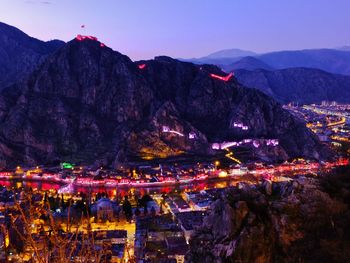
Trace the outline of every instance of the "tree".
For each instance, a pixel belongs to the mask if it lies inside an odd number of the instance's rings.
[[[70,214],[70,207],[68,207],[68,214],[66,222],[63,224],[67,227],[63,229],[62,225],[57,223],[54,217],[50,206],[50,202],[38,202],[34,203],[30,202],[31,198],[30,193],[24,202],[20,203],[16,201],[14,210],[10,215],[10,244],[18,244],[17,251],[23,257],[26,255],[31,257],[32,262],[45,263],[67,263],[76,260],[80,262],[102,262],[102,255],[107,253],[104,249],[96,249],[94,237],[91,227],[83,228],[89,223],[90,219],[87,212],[87,218],[82,217],[75,223]],[[42,221],[40,218],[46,218]],[[37,232],[34,228],[38,228]]]
[[[130,202],[129,201],[127,196],[125,196],[123,204],[123,210],[127,220],[128,221],[130,222],[132,218],[132,207]]]
[[[141,215],[141,212],[139,208],[137,207],[135,211],[135,216],[137,217]]]
[[[156,214],[156,210],[155,210],[154,206],[152,206],[151,211],[151,215],[154,217]]]

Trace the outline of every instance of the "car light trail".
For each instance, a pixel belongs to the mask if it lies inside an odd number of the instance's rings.
[[[225,149],[229,152],[224,156],[238,163],[238,164],[242,164],[240,163],[242,162],[233,156],[233,152],[229,151],[229,149]]]
[[[14,173],[9,174],[8,172],[0,172],[0,178],[7,180],[16,180],[20,179],[25,180],[31,180],[54,183],[62,183],[67,184],[60,189],[60,193],[73,191],[72,186],[77,187],[84,187],[88,186],[93,187],[118,187],[116,186],[125,187],[145,187],[181,184],[186,184],[198,181],[206,180],[209,178],[214,179],[219,178],[217,170],[213,172],[208,174],[201,174],[192,177],[184,176],[178,178],[174,176],[157,176],[157,181],[152,182],[145,179],[121,178],[120,179],[114,178],[106,178],[102,180],[95,180],[94,178],[78,177],[73,180],[60,178],[58,173],[56,174],[48,175],[51,177],[32,175],[28,176],[24,175],[16,175],[16,178],[13,178]],[[288,172],[309,172],[312,170],[318,170],[322,168],[329,169],[339,166],[344,166],[349,164],[349,160],[341,158],[334,162],[326,162],[320,163],[316,162],[306,163],[308,162],[298,163],[286,163],[272,167],[259,167],[253,170],[249,170],[249,173],[258,175],[279,173]],[[226,157],[240,164],[240,161],[234,157],[232,152],[228,152]],[[239,174],[245,171],[243,168],[239,168]],[[235,173],[230,172],[230,176],[234,176]]]
[[[331,127],[335,126],[344,125],[346,122],[346,118],[344,117],[340,117],[342,118],[338,121],[327,124],[327,127]]]

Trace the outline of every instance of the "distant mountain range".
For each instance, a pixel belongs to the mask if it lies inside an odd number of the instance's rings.
[[[212,53],[207,56],[202,58],[203,59],[210,59],[227,58],[235,58],[240,57],[253,56],[258,55],[254,52],[238,49],[225,49],[227,50],[223,50]]]
[[[274,70],[272,69],[274,68],[255,57],[249,56],[242,58],[237,61],[227,65],[222,66],[222,68],[229,72],[230,71],[234,71],[238,69],[242,69],[251,70],[259,69]]]
[[[302,68],[288,68],[290,69],[274,70],[273,71],[261,69],[249,70],[242,69],[234,71],[239,82],[246,86],[258,89],[268,95],[273,97],[282,103],[297,102],[301,104],[320,103],[324,100],[331,101],[337,101],[341,103],[350,103],[350,76],[332,74],[318,69]]]
[[[271,138],[280,140],[279,146],[272,149],[268,147],[257,150],[257,154],[266,160],[284,160],[301,156],[314,159],[325,159],[330,157],[331,153],[304,124],[282,108],[275,100],[257,90],[247,88],[238,83],[235,78],[221,78],[227,74],[214,65],[199,66],[191,63],[182,62],[168,57],[157,57],[153,60],[134,62],[124,55],[112,50],[95,39],[84,38],[80,37],[67,43],[57,42],[60,47],[48,48],[46,43],[29,39],[14,29],[2,33],[1,39],[10,39],[13,30],[20,36],[17,40],[14,36],[11,42],[30,54],[38,54],[33,61],[32,70],[15,71],[17,78],[21,80],[3,89],[0,93],[0,166],[48,164],[66,160],[82,164],[96,164],[115,165],[137,159],[164,158],[186,155],[211,157],[216,153],[211,147],[211,143],[237,140],[246,138],[265,139]],[[249,129],[244,132],[234,127],[235,122],[243,122]],[[1,44],[0,48],[9,54],[13,46]],[[5,68],[9,73],[16,66]],[[34,43],[27,47],[27,40]]]
[[[229,61],[236,61],[240,59],[241,58],[249,56],[254,56],[258,55],[254,52],[238,49],[226,49],[224,50],[218,51],[210,54],[206,56],[200,58],[184,59],[180,59],[180,60],[197,64],[210,64],[223,65],[227,63]]]
[[[243,84],[247,86],[256,88],[273,97],[282,103],[292,102],[307,103],[319,103],[324,100],[332,100],[344,103],[350,103],[349,81],[350,75],[350,46],[339,47],[341,48],[329,49],[316,49],[292,51],[281,51],[262,54],[250,55],[242,57],[239,55],[250,52],[246,51],[239,53],[222,51],[216,52],[208,56],[193,61],[194,63],[201,64],[212,63],[217,65],[227,72],[234,71],[238,80]]]
[[[263,54],[254,54],[256,55],[249,54],[249,51],[245,51],[230,54],[229,52],[223,51],[216,52],[208,56],[197,59],[186,60],[198,64],[203,64],[212,63],[217,65],[228,71],[239,69],[256,69],[260,68],[267,69],[282,69],[298,67],[313,68],[320,69],[328,72],[337,74],[350,75],[350,48],[347,46],[336,49],[314,49],[290,51],[280,51]],[[241,55],[246,53],[250,55]],[[227,57],[223,56],[227,53]]]
[[[350,47],[348,44],[347,46],[343,46],[335,49],[345,51],[350,51]]]
[[[258,56],[258,59],[275,69],[281,69],[297,67],[314,68],[323,70],[328,72],[337,74],[350,75],[350,52],[346,51],[327,49],[316,49],[314,50],[288,51],[283,51],[270,53]]]

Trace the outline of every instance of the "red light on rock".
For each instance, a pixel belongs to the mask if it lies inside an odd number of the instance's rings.
[[[97,37],[91,36],[89,36],[77,35],[76,40],[81,41],[88,39],[90,40],[97,41],[98,41]]]
[[[139,67],[137,68],[141,69],[141,70],[146,68],[146,64],[141,64],[137,66]]]
[[[232,72],[226,76],[221,76],[214,74],[210,74],[211,77],[214,78],[227,82],[228,81],[233,77],[233,73]]]

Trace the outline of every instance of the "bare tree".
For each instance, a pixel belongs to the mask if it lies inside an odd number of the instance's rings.
[[[71,206],[68,207],[68,215],[64,224],[56,222],[50,207],[49,202],[41,202],[33,203],[30,193],[22,202],[15,201],[15,209],[11,216],[12,226],[12,230],[19,238],[23,242],[24,250],[20,253],[22,261],[29,256],[33,262],[45,263],[88,262],[107,262],[106,254],[108,250],[102,245],[96,244],[94,234],[90,225],[90,218],[88,212],[86,217],[82,216],[77,220],[72,220],[71,211]]]

